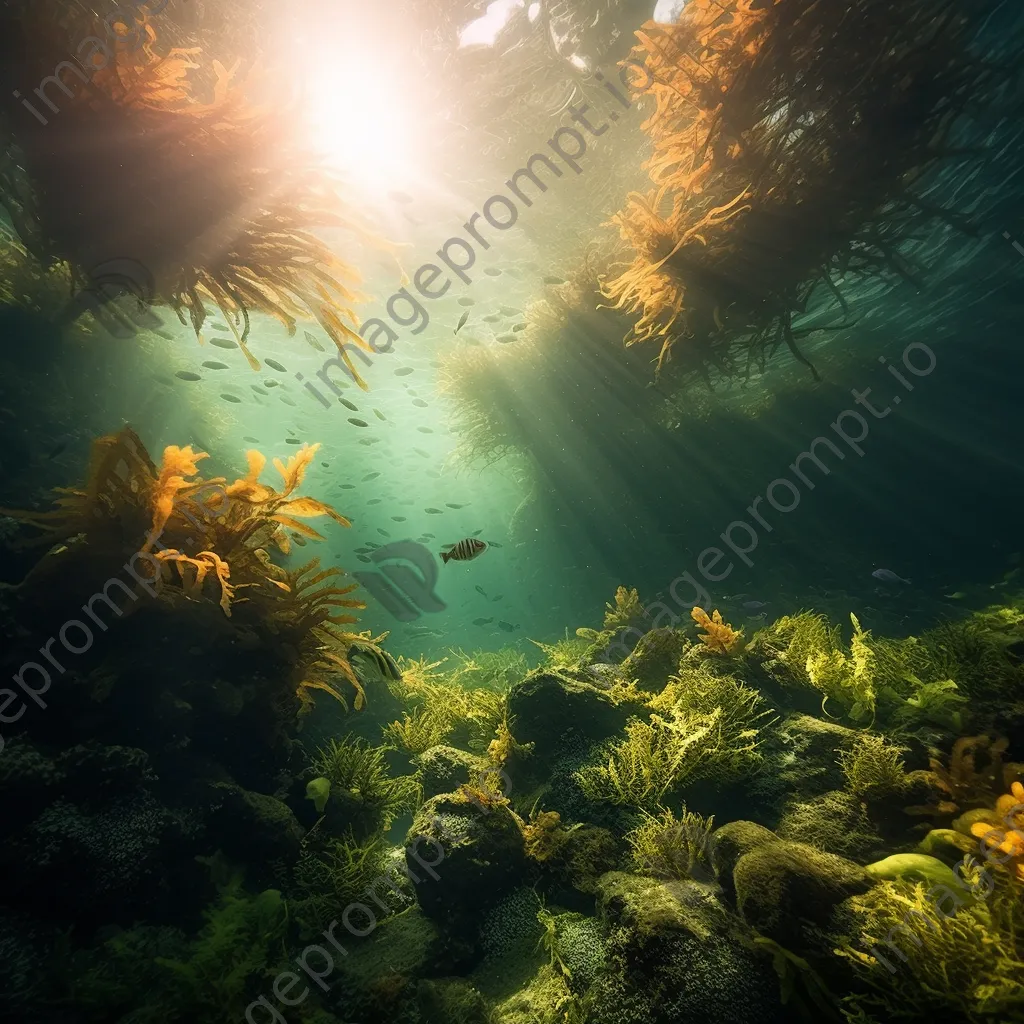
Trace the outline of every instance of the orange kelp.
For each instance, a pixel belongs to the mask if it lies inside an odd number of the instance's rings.
[[[655,187],[646,194],[633,193],[613,220],[634,255],[627,271],[603,283],[606,297],[639,317],[626,343],[660,340],[659,371],[678,345],[688,366],[709,380],[709,366],[726,375],[747,372],[785,343],[796,359],[810,365],[795,343],[805,330],[792,325],[820,288],[848,319],[848,310],[834,278],[888,277],[916,281],[916,270],[900,247],[921,227],[937,220],[966,227],[961,218],[927,200],[918,187],[924,174],[955,149],[951,136],[962,115],[994,98],[1007,74],[993,62],[984,63],[970,52],[976,21],[951,5],[918,0],[893,4],[876,0],[826,5],[812,0],[688,0],[674,26],[648,22],[638,33],[633,84],[653,97],[657,108],[643,125],[653,145],[646,167]]]
[[[339,628],[359,621],[348,612],[366,605],[350,595],[358,585],[333,586],[334,578],[345,574],[339,567],[320,569],[317,558],[292,571],[273,563],[268,548],[288,549],[287,528],[317,540],[323,537],[298,519],[328,516],[346,527],[349,521],[324,502],[294,494],[320,445],[306,445],[286,461],[273,460],[284,484],[281,491],[258,480],[267,459],[255,449],[247,452],[248,474],[228,484],[223,477],[204,479],[197,474],[197,465],[207,454],[169,445],[158,468],[133,430],[126,426],[119,433],[96,439],[86,487],[60,489],[56,511],[2,511],[41,530],[46,541],[63,541],[117,563],[132,551],[146,558],[151,589],[165,602],[215,600],[228,618],[239,610],[243,626],[256,626],[293,654],[290,687],[307,710],[314,690],[324,691],[346,704],[330,677],[338,673],[356,690],[355,709],[365,705],[364,691],[348,660],[353,645],[372,652],[383,638]],[[37,569],[48,577],[61,569],[44,560],[24,582],[30,586]]]
[[[65,261],[77,286],[88,286],[92,270],[114,259],[135,261],[152,276],[154,294],[145,300],[170,305],[200,336],[209,303],[219,308],[253,369],[260,365],[246,347],[252,310],[274,316],[294,334],[297,317],[315,316],[357,378],[344,342],[370,350],[356,331],[357,273],[311,232],[316,228],[347,228],[369,238],[338,191],[340,183],[317,163],[298,133],[290,103],[256,110],[233,81],[236,68],[212,61],[212,77],[196,62],[197,48],[158,48],[153,26],[120,23],[116,41],[79,11],[73,15],[43,1],[17,27],[21,37],[3,43],[18,68],[6,76],[23,90],[65,62],[54,112],[44,106],[46,124],[13,102],[9,136],[23,156],[23,173],[8,166],[0,176],[0,196],[25,247],[43,264]],[[66,59],[76,42],[106,38],[110,45],[82,60],[88,76]],[[132,49],[127,38],[139,32],[142,44]]]

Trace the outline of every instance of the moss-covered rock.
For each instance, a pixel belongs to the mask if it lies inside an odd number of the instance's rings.
[[[736,894],[733,885],[733,871],[738,860],[746,853],[761,846],[779,841],[778,837],[769,829],[752,821],[739,820],[723,824],[711,834],[711,848],[713,852],[713,861],[717,879],[725,894],[731,898]]]
[[[684,634],[669,627],[652,629],[642,636],[633,651],[622,663],[622,675],[629,679],[635,679],[640,689],[650,692],[660,692],[666,684],[669,677],[677,672],[680,660],[689,643]]]
[[[421,1017],[421,1024],[488,1024],[488,1007],[483,995],[467,980],[458,977],[435,980],[420,980],[417,990],[417,999]]]
[[[523,744],[533,744],[533,758],[544,761],[556,757],[562,750],[564,737],[570,733],[588,743],[598,742],[619,734],[636,708],[628,705],[616,705],[604,690],[591,683],[572,678],[567,672],[541,669],[532,673],[510,690],[508,697],[508,712],[516,742]]]
[[[298,858],[304,833],[291,809],[283,802],[269,795],[253,792],[236,785],[225,783],[215,783],[212,788],[219,794],[221,801],[220,810],[211,822],[211,832],[218,847],[231,859],[248,864],[267,864],[280,858],[291,864]]]
[[[849,897],[866,892],[875,883],[862,866],[837,855],[827,853],[805,844],[781,840],[759,846],[740,857],[733,872],[737,906],[744,920],[757,931],[790,949],[804,948],[803,922],[824,926],[828,921],[834,907]]]
[[[483,774],[487,772],[489,764],[484,758],[448,745],[436,745],[414,758],[414,763],[420,771],[424,796],[427,798],[441,794],[453,792],[463,785],[477,782]]]
[[[709,888],[693,881],[666,882],[614,872],[601,880],[599,899],[601,917],[610,936],[608,947],[609,969],[598,974],[586,997],[592,1024],[675,1024],[680,1021],[752,1024],[774,1024],[785,1019],[779,1004],[777,979],[769,962],[755,955],[744,940],[744,926],[729,913]]]
[[[789,804],[775,831],[780,838],[812,845],[824,851],[860,860],[871,858],[873,854],[881,849],[882,839],[876,832],[859,799],[848,791],[838,790]]]
[[[590,897],[596,893],[600,877],[618,867],[623,854],[623,845],[609,830],[593,825],[585,824],[577,828],[567,831],[552,857],[545,866],[550,875],[564,884],[558,902],[571,905],[571,896],[568,903],[564,889],[566,885],[577,893]]]
[[[425,802],[416,815],[405,842],[406,860],[421,908],[427,916],[456,931],[470,929],[482,910],[491,905],[523,879],[526,865],[524,842],[519,826],[507,805],[501,800],[474,799],[472,795],[458,793],[435,796]]]
[[[843,788],[845,781],[837,761],[840,753],[852,749],[859,734],[856,730],[807,714],[789,715],[776,730],[781,743],[776,762],[776,772],[789,788],[803,795],[812,795]]]
[[[566,1008],[572,1004],[572,994],[565,979],[550,966],[544,965],[529,983],[514,995],[497,1005],[492,1013],[491,1024],[558,1024],[565,1019]]]

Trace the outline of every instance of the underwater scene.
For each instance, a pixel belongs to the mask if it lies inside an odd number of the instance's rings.
[[[33,1024],[1024,1024],[1024,176],[1024,11],[1002,0],[0,0],[0,951],[0,1020]]]

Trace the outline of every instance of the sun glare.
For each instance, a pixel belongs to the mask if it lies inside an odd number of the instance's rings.
[[[473,45],[492,45],[498,34],[507,22],[513,10],[523,6],[525,0],[496,0],[488,5],[485,15],[467,24],[459,36],[461,48]]]
[[[351,181],[371,192],[378,193],[409,184],[416,171],[416,141],[418,129],[402,80],[380,64],[359,57],[334,55],[330,61],[313,62],[314,71],[307,84],[304,106],[315,149]]]

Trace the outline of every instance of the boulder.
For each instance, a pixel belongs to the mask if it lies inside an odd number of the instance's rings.
[[[436,745],[414,758],[414,763],[420,771],[424,796],[428,798],[439,794],[453,792],[463,785],[476,782],[489,770],[489,762],[484,758],[448,745]]]

